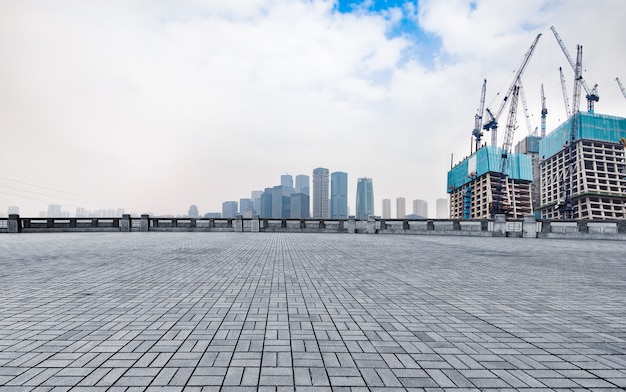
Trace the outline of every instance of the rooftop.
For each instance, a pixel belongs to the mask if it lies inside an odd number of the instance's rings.
[[[0,244],[0,390],[154,390],[277,391],[420,390],[428,388],[522,389],[526,388],[613,389],[626,388],[626,267],[623,243],[616,241],[527,240],[502,238],[377,235],[230,233],[54,233],[3,235]]]

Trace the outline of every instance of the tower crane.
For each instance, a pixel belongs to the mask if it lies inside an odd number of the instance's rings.
[[[519,90],[519,99],[521,100],[525,118],[525,120],[528,130],[528,134],[531,136],[537,136],[538,127],[533,128],[531,124],[531,120],[528,108],[524,90],[524,89],[522,84],[520,80],[518,84]]]
[[[624,97],[625,99],[626,97],[626,89],[617,76],[615,79],[619,86]]]
[[[472,134],[475,138],[475,152],[480,148],[480,144],[482,137],[483,133],[482,131],[482,127],[484,108],[486,89],[486,80],[485,78],[482,87],[481,96],[480,101],[479,108],[475,117],[475,125]]]
[[[571,117],[571,115],[572,115],[568,96],[567,91],[565,80],[565,78],[561,67],[559,67],[561,83],[562,90],[566,113],[567,118]]]
[[[508,174],[509,161],[514,133],[517,126],[516,122],[517,106],[520,93],[520,87],[516,83],[513,90],[510,107],[504,139],[502,147],[501,163],[498,183],[496,187],[496,192],[492,212],[493,215],[506,213],[510,212],[511,206],[505,203],[504,196]]]
[[[487,130],[492,132],[491,139],[491,145],[497,145],[497,136],[498,120],[503,111],[508,100],[525,70],[539,40],[542,34],[540,32],[536,37],[528,50],[524,56],[521,65],[517,70],[510,86],[504,98],[495,114],[488,108],[486,110],[489,117],[489,121],[483,125],[483,129]]]
[[[541,85],[541,101],[542,105],[541,116],[541,138],[545,137],[546,133],[546,118],[548,111],[546,105],[546,99],[544,93],[544,87],[542,83]]]
[[[581,83],[586,93],[586,97],[588,106],[588,112],[593,113],[594,111],[595,102],[599,101],[598,86],[596,83],[592,89],[590,89],[584,80],[581,75]],[[557,32],[553,25],[550,28],[554,35],[565,56],[573,70],[576,71],[576,64],[571,56],[564,43]]]

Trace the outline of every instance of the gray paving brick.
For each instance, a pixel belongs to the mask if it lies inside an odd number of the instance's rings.
[[[61,234],[2,236],[0,263],[3,299],[0,303],[0,389],[38,391],[105,390],[130,392],[144,390],[181,391],[353,391],[521,389],[616,390],[626,387],[626,299],[623,294],[626,277],[622,243],[418,236],[220,233],[89,233]]]

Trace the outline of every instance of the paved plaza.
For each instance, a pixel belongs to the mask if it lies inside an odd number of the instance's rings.
[[[390,235],[225,233],[43,233],[0,235],[0,391],[145,391],[390,391],[455,390],[623,390],[626,386],[626,248],[622,242]]]

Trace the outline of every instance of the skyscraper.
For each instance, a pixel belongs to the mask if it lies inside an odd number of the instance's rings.
[[[260,207],[259,212],[260,218],[272,218],[272,207],[273,203],[272,188],[265,188],[265,189],[261,196],[260,201]]]
[[[290,199],[290,218],[305,219],[310,218],[310,200],[309,195],[302,193],[292,193]]]
[[[263,193],[263,191],[257,190],[253,191],[251,191],[251,198],[253,201],[253,213],[256,214],[260,214],[261,196]]]
[[[347,194],[348,190],[348,175],[344,172],[333,172],[331,175],[331,187],[330,191],[331,195],[330,202],[330,217],[336,219],[348,219],[348,213]]]
[[[329,209],[329,170],[325,168],[316,168],[313,172],[313,218],[330,218]]]
[[[359,178],[357,183],[356,202],[356,219],[367,219],[369,216],[374,214],[374,204],[373,183],[371,178],[367,178]]]
[[[295,179],[295,193],[302,193],[306,195],[310,196],[310,180],[308,175],[297,175]]]
[[[396,200],[396,218],[399,219],[403,219],[406,215],[406,199],[403,197],[398,197]]]
[[[235,218],[236,215],[238,210],[238,202],[236,201],[225,201],[227,202],[223,202],[222,207],[222,215],[221,213],[222,218]]]
[[[252,218],[253,210],[253,203],[252,199],[248,198],[241,198],[239,202],[239,213],[245,218]]]
[[[293,189],[293,179],[291,175],[287,174],[283,175],[281,175],[281,185],[284,186],[288,187]]]
[[[428,205],[426,201],[425,200],[415,199],[417,200],[413,200],[413,214],[424,218],[428,218]]]
[[[189,208],[187,216],[190,218],[198,218],[199,214],[199,213],[198,209],[196,205],[191,205]]]
[[[439,219],[447,219],[448,217],[448,200],[445,198],[438,198],[436,201],[436,218]]]
[[[385,219],[391,219],[391,200],[386,198],[382,200],[382,218]]]

